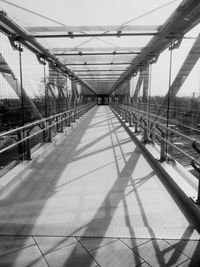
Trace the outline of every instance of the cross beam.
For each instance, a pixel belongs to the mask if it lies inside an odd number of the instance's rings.
[[[114,72],[112,71],[116,72],[114,71],[118,72],[122,72],[126,70],[124,69],[115,69],[117,70],[113,69],[84,69],[86,70],[82,69],[79,70],[77,69],[72,70],[75,72]]]
[[[119,77],[122,75],[120,74],[114,74],[109,73],[105,74],[90,74],[92,75],[86,74],[81,74],[78,76],[82,77],[86,76],[87,77],[92,77],[107,76],[115,76]]]
[[[115,65],[129,65],[133,63],[131,62],[106,62],[102,63],[104,62],[89,63],[85,62],[86,63],[68,63],[64,65],[69,66],[105,66],[110,65],[108,66],[112,65],[110,66]]]
[[[143,50],[141,54],[136,56],[134,60],[132,65],[123,73],[119,79],[113,86],[109,93],[111,94],[113,92],[141,69],[146,67],[157,59],[158,55],[168,47],[172,48],[179,44],[182,37],[190,30],[200,22],[200,5],[199,1],[193,0],[183,0],[181,3],[172,14],[165,23],[161,26],[156,35],[149,42]]]
[[[53,55],[58,56],[96,56],[101,55],[99,56],[104,55],[115,55],[113,56],[120,55],[129,55],[134,54],[132,55],[136,54],[135,55],[142,53],[140,52],[135,52],[137,51],[130,52],[132,51],[128,52],[120,52],[115,51],[111,52],[97,52],[85,53],[81,52],[75,53],[56,53]]]
[[[69,48],[63,47],[55,48],[51,49],[51,52],[54,53],[59,53],[78,52],[101,52],[111,52],[115,51],[119,52],[121,51],[125,52],[125,51],[129,52],[133,52],[133,51],[137,52],[141,52],[142,48],[143,47],[120,47],[116,46],[110,47],[86,47],[76,46],[78,47]]]
[[[100,31],[104,32],[111,31],[117,31],[121,30],[126,31],[156,31],[159,29],[160,25],[115,25],[116,26],[111,25],[99,26],[89,25],[91,26],[54,26],[34,27],[26,27],[27,30],[31,33],[50,32],[88,32],[93,31],[97,32]]]
[[[33,38],[24,30],[20,27],[13,21],[9,18],[5,12],[1,11],[0,14],[0,20],[1,22],[0,29],[4,34],[12,39],[13,39],[14,44],[16,42],[20,43],[40,58],[40,57],[44,59],[43,60],[48,62],[62,71],[64,75],[69,75],[73,77],[83,85],[87,87],[93,94],[97,94],[96,93],[93,88],[83,81],[62,63],[52,54],[45,48]]]
[[[33,34],[32,36],[35,38],[72,38],[89,37],[115,37],[132,36],[153,36],[157,34],[154,32],[124,32],[118,31],[120,32],[112,33],[90,33],[84,34],[86,33],[76,34],[72,33],[64,34]]]

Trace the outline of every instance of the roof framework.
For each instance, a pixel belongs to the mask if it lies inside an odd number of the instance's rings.
[[[30,14],[26,14],[28,11],[18,6],[11,3],[3,8],[6,12],[0,12],[0,30],[12,38],[15,42],[19,42],[45,61],[49,62],[68,76],[72,77],[85,86],[94,93],[103,93],[110,94],[117,90],[137,73],[144,70],[150,64],[156,61],[160,53],[170,46],[172,48],[178,46],[185,34],[200,22],[200,5],[199,1],[193,0],[179,0],[179,4],[176,5],[174,10],[168,15],[168,19],[161,23],[154,24],[136,23],[132,20],[133,24],[126,23],[114,25],[97,25],[89,26],[84,24],[79,26],[75,25],[70,26],[51,20],[51,23],[44,20],[44,15],[41,25],[28,23]],[[16,14],[20,15],[23,10],[26,15],[20,23],[16,23],[13,18],[16,18]],[[36,13],[29,10],[33,19],[37,20]],[[15,10],[14,17],[11,12]],[[168,3],[177,2],[177,0]],[[27,21],[24,19],[27,15]],[[6,1],[0,0],[1,3]],[[12,6],[12,11],[9,7]]]

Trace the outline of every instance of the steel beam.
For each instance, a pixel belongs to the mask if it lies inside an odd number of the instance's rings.
[[[53,55],[58,56],[94,56],[111,55],[115,55],[113,56],[122,55],[137,55],[142,53],[140,52],[133,52],[135,51],[131,52],[132,51],[128,52],[118,52],[115,51],[111,52],[93,52],[87,53],[83,52],[73,53],[56,53]]]
[[[127,69],[119,79],[113,86],[109,93],[111,94],[113,92],[119,87],[135,73],[149,64],[154,61],[155,58],[163,51],[172,44],[175,43],[183,37],[185,33],[186,33],[190,30],[200,22],[200,2],[195,0],[183,0],[173,13],[168,19],[160,28],[157,34],[150,41],[143,50],[141,54],[136,56],[134,60],[132,65]]]
[[[99,78],[97,77],[83,77],[84,80],[91,80],[101,82],[101,80],[114,81],[116,82],[117,78],[116,80],[116,77],[111,77],[107,78],[109,77],[103,77],[103,76]]]
[[[83,34],[85,33],[79,34],[70,33],[66,34],[33,34],[32,36],[35,38],[72,38],[89,37],[122,37],[127,36],[125,37],[136,36],[153,36],[157,34],[154,32],[123,32],[119,31],[121,32],[111,33],[91,33]]]
[[[86,74],[81,74],[78,76],[82,77],[86,76],[89,77],[93,77],[97,76],[95,77],[104,76],[116,76],[120,77],[122,75],[120,74],[111,74],[107,73],[109,74],[90,74],[92,75]]]
[[[78,69],[80,70],[77,69],[72,70],[75,72],[87,72],[85,73],[90,72],[114,72],[112,71],[116,72],[114,71],[118,72],[122,72],[126,70],[124,69]]]
[[[76,56],[60,57],[59,58],[61,62],[62,60],[63,64],[72,63],[76,63],[82,61],[84,64],[87,61],[92,62],[90,63],[95,63],[101,61],[101,62],[106,61],[104,62],[111,61],[120,62],[124,61],[129,61],[134,59],[136,55],[131,55],[133,56],[127,55],[121,55],[113,56],[112,54],[110,55],[92,56],[84,56],[80,57]]]
[[[4,11],[0,11],[0,23],[1,21],[0,29],[4,34],[16,41],[20,43],[31,51],[38,56],[42,57],[43,58],[48,62],[54,66],[58,68],[64,73],[74,77],[82,84],[86,86],[86,87],[95,94],[97,93],[88,85],[84,82],[69,69],[63,64],[53,55],[39,43],[31,36],[14,22],[10,19]]]
[[[141,52],[142,48],[143,47],[86,47],[76,46],[78,47],[69,48],[63,47],[55,48],[51,49],[51,53],[60,53],[77,52],[110,52],[114,51],[121,52],[121,51],[126,52],[124,51],[133,52]]]
[[[174,80],[170,87],[170,88],[163,101],[162,106],[165,106],[167,103],[168,97],[170,93],[170,99],[172,99],[176,96],[180,89],[183,84],[191,72],[193,68],[199,59],[200,57],[200,33],[198,37],[199,38],[197,38],[189,52]]]
[[[99,26],[90,25],[88,26],[59,26],[31,27],[26,27],[27,30],[31,33],[51,32],[88,32],[92,31],[92,32],[96,31],[95,32],[101,31],[99,32],[116,31],[122,30],[125,31],[156,31],[159,29],[160,25],[115,25],[116,26],[111,25]]]
[[[99,63],[101,62],[97,63],[99,62],[95,63],[90,63],[84,62],[86,63],[68,63],[64,65],[69,66],[105,66],[110,65],[108,66],[117,65],[130,65],[133,63],[131,62],[109,62],[101,63],[103,62]]]

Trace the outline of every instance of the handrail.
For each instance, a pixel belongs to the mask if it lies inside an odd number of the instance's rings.
[[[190,138],[190,137],[183,134],[175,130],[171,129],[171,128],[166,126],[159,122],[156,122],[161,127],[169,131],[182,137],[188,140],[189,141],[194,142],[192,141],[197,141],[193,138]],[[155,123],[155,121],[154,121],[150,119],[147,118],[149,117],[145,117],[145,120],[146,118],[149,122],[154,123]],[[136,112],[135,111],[136,115],[140,115],[139,116],[141,115],[139,114]],[[129,107],[130,109],[133,107]]]
[[[14,133],[18,134],[16,133],[27,131],[27,136],[22,138],[22,139],[0,150],[0,154],[1,154],[31,139],[35,136],[39,135],[40,133],[44,133],[44,131],[50,130],[57,125],[61,124],[68,119],[72,118],[76,114],[78,118],[78,115],[81,111],[81,116],[85,111],[86,110],[94,105],[94,103],[88,103],[90,104],[83,105],[66,111],[55,115],[51,115],[50,117],[30,123],[24,126],[0,134],[0,138],[4,136],[8,136],[13,134]],[[30,133],[29,129],[32,129],[42,123],[46,123],[42,129],[30,135]],[[51,142],[51,137],[47,140]],[[27,152],[30,156],[30,151],[26,151]],[[59,120],[55,121],[54,120],[55,118]],[[70,122],[69,125],[70,127]]]
[[[148,129],[148,126],[146,126],[142,125],[143,129],[145,128],[149,130],[149,133],[153,133],[154,135],[158,137],[166,144],[167,144],[175,149],[186,157],[190,160],[194,160],[196,163],[200,165],[200,163],[197,162],[195,158],[191,156],[187,153],[176,146],[170,142],[160,135],[150,129]],[[185,135],[179,132],[172,129],[168,128],[162,124],[158,122],[156,122],[156,126],[157,128],[160,127],[160,129],[164,129],[174,133],[184,138],[189,141],[197,143],[197,141],[196,140]],[[147,119],[150,123],[154,123],[155,125],[155,121],[150,120],[152,119],[144,118]],[[139,120],[138,123],[141,127],[141,123]],[[123,109],[124,108],[123,106],[125,105],[120,105],[123,107],[119,107]],[[135,117],[138,115],[140,116],[141,115],[137,113]],[[120,106],[119,104],[118,107]],[[198,144],[200,145],[199,142]]]
[[[143,116],[134,110],[130,107],[126,106],[122,105],[116,105],[115,103],[111,103],[112,107],[122,113],[124,113],[120,111],[123,110],[129,111],[128,116],[134,116],[135,118],[135,125],[136,123],[143,129],[142,133],[143,131],[144,140],[148,140],[148,136],[147,133],[149,133],[149,136],[155,136],[160,143],[160,157],[159,161],[162,162],[167,160],[168,159],[172,159],[168,156],[166,147],[168,146],[179,152],[182,155],[192,162],[190,163],[193,168],[198,172],[199,176],[199,177],[195,177],[198,179],[198,183],[197,198],[192,200],[194,200],[195,204],[200,205],[200,166],[200,162],[186,152],[169,141],[167,137],[167,132],[170,132],[175,134],[180,137],[184,138],[186,140],[191,142],[191,147],[194,148],[197,153],[200,154],[200,149],[198,145],[200,146],[200,143],[198,142],[193,138],[187,136],[175,130],[171,129],[167,127],[161,123],[154,120],[154,121],[148,117]],[[159,133],[153,130],[154,126],[159,132]]]
[[[44,118],[40,120],[37,120],[31,123],[29,123],[23,126],[17,127],[19,128],[13,129],[11,130],[6,132],[0,133],[0,138],[6,135],[6,136],[9,135],[13,134],[13,133],[25,130],[30,127],[32,126],[36,127],[35,126],[44,122],[46,122],[50,120],[60,116],[64,114],[66,114],[72,112],[72,111],[82,107],[85,107],[91,105],[91,103],[88,104],[84,105],[83,105],[76,108],[75,108],[65,111],[64,112],[49,116],[48,118]]]

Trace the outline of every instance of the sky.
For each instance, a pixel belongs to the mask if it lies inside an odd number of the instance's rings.
[[[168,0],[116,0],[48,0],[8,0],[9,2],[20,6],[57,21],[66,25],[113,25],[122,24],[150,11],[166,4],[172,2],[171,4],[150,15],[137,20],[137,23],[143,23],[150,20],[152,24],[162,23],[173,10],[177,7],[181,0],[176,0],[172,1]],[[12,6],[7,4],[6,0],[2,0],[0,4],[3,8],[11,10]],[[34,20],[34,23],[41,23],[38,17],[38,21]],[[30,19],[30,15],[26,18]]]
[[[123,25],[121,24],[136,25],[140,24],[143,25],[159,25],[163,23],[174,10],[182,1],[178,0],[171,1],[169,0],[86,0],[13,0],[0,0],[0,8],[6,10],[9,15],[21,25],[28,26],[41,26],[66,25],[70,26],[87,25]],[[80,38],[76,38],[72,40],[60,40],[42,41],[43,45],[49,48],[53,46],[61,47],[65,46],[71,47],[79,45],[83,42],[86,42],[85,46],[100,46],[98,44],[112,46],[141,46],[146,45],[150,38],[116,38],[111,38],[103,39],[104,43],[98,40],[92,40],[88,43],[88,39]],[[152,87],[151,91],[153,95],[160,94],[166,94],[168,88],[169,66],[169,51],[167,50],[161,54],[157,63],[152,66]],[[195,40],[184,40],[178,50],[173,52],[172,78],[174,78],[185,58],[194,41]],[[192,95],[192,91],[199,92],[200,83],[199,80],[199,62],[188,79],[186,86],[181,89],[180,94]],[[8,4],[8,1],[13,4],[36,13],[41,15],[37,16],[31,13]],[[199,26],[197,29],[187,35],[196,37],[199,31]],[[49,19],[44,19],[45,16]]]

